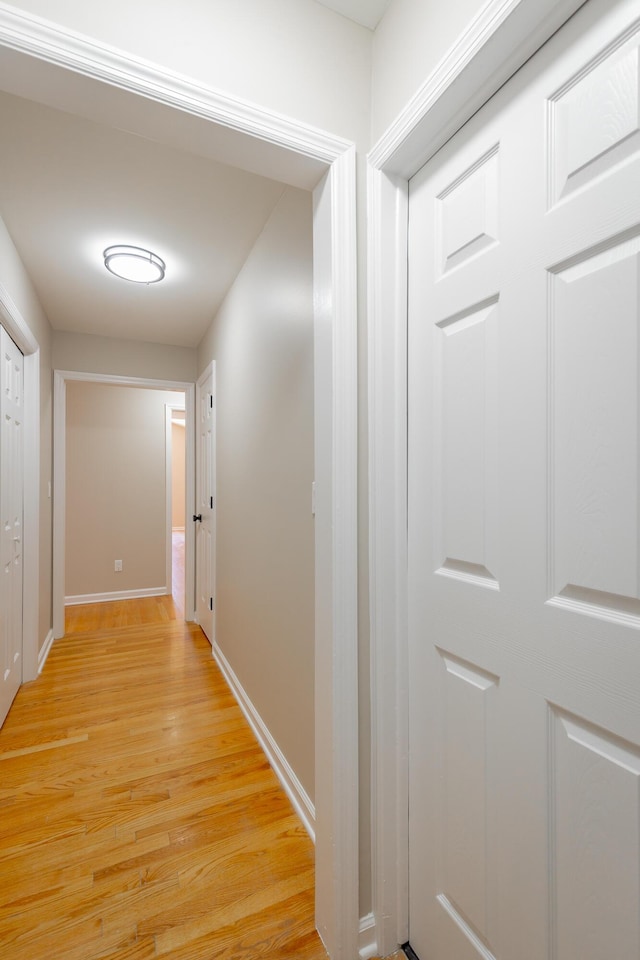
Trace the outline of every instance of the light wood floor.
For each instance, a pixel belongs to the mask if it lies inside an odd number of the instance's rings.
[[[114,605],[109,625],[105,609],[76,611],[75,631],[55,643],[40,679],[22,688],[0,733],[0,957],[4,960],[138,960],[161,956],[182,960],[250,960],[254,958],[327,960],[313,925],[314,867],[312,846],[213,661],[209,644],[199,629],[169,615],[163,605],[155,605],[155,622],[147,604]]]

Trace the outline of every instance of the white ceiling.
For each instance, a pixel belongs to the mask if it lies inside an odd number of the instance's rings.
[[[113,336],[194,347],[198,344],[284,189],[282,183],[4,93],[0,93],[0,210],[54,329]],[[123,281],[110,274],[103,265],[102,250],[113,243],[128,243],[149,248],[167,262],[166,277],[161,283],[147,286]]]
[[[391,0],[316,0],[321,4],[372,30],[376,28]]]

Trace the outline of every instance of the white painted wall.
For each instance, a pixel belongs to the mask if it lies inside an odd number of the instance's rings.
[[[76,0],[17,0],[12,5],[201,81],[207,85],[358,142],[365,148],[369,132],[369,81],[371,32],[311,0],[191,0],[186,6],[171,0],[113,0],[106,4]]]
[[[33,286],[3,221],[0,218],[0,282],[14,302],[38,343],[40,350],[40,409],[41,425],[40,448],[40,532],[39,539],[40,563],[38,593],[38,643],[41,650],[52,624],[52,502],[49,497],[48,484],[52,477],[52,422],[51,327],[38,299],[37,292]]]
[[[217,599],[216,637],[223,653],[308,795],[314,796],[314,524],[311,512],[311,485],[313,478],[313,364],[312,215],[311,194],[287,187],[199,349],[199,370],[215,358],[217,385]]]
[[[374,35],[372,57],[372,143],[378,140],[442,59],[470,22],[485,4],[485,0],[392,0]]]

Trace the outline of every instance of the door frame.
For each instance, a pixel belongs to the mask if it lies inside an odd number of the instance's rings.
[[[315,731],[316,777],[316,924],[332,960],[350,960],[357,955],[359,930],[358,765],[357,479],[357,339],[356,160],[354,143],[234,97],[229,97],[186,77],[4,3],[0,8],[0,44],[19,55],[107,85],[205,119],[243,137],[255,147],[256,157],[274,158],[274,151],[298,163],[311,161],[323,179],[314,192],[314,323],[316,346],[315,442],[316,460],[316,612],[315,635],[316,714]]]
[[[409,939],[408,883],[408,821],[407,508],[407,271],[408,184],[410,179],[556,31],[586,0],[489,0],[368,155],[367,183],[368,225],[369,546],[372,719],[372,872],[375,951],[385,957]]]
[[[175,390],[184,391],[186,418],[185,434],[186,452],[186,515],[193,513],[194,501],[194,383],[118,376],[75,371],[53,370],[53,470],[54,488],[53,511],[53,631],[55,640],[61,638],[65,631],[66,481],[66,387],[68,382],[75,381],[134,387],[166,391]],[[194,577],[193,532],[190,526],[185,529],[185,620],[194,620]]]
[[[41,663],[39,637],[39,604],[33,602],[33,590],[40,597],[40,571],[39,567],[41,479],[40,474],[40,350],[39,345],[17,306],[4,286],[0,282],[0,322],[24,355],[24,397],[23,504],[23,620],[22,643],[22,682],[32,681],[37,677]],[[47,651],[52,638],[48,635],[43,644],[43,652]]]

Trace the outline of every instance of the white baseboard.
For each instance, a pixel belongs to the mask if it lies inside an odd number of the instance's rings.
[[[41,673],[53,644],[54,640],[54,633],[52,628],[48,632],[42,647],[38,654],[38,676]]]
[[[293,805],[311,839],[315,844],[315,808],[311,800],[254,706],[217,643],[212,646],[214,656],[227,682],[282,786]]]
[[[71,596],[65,596],[65,606],[92,603],[96,603],[120,600],[124,600],[167,595],[172,592],[165,586],[151,588],[145,588],[134,590]]]
[[[375,921],[373,914],[371,913],[360,919],[358,944],[360,960],[370,960],[378,954],[377,947]]]

